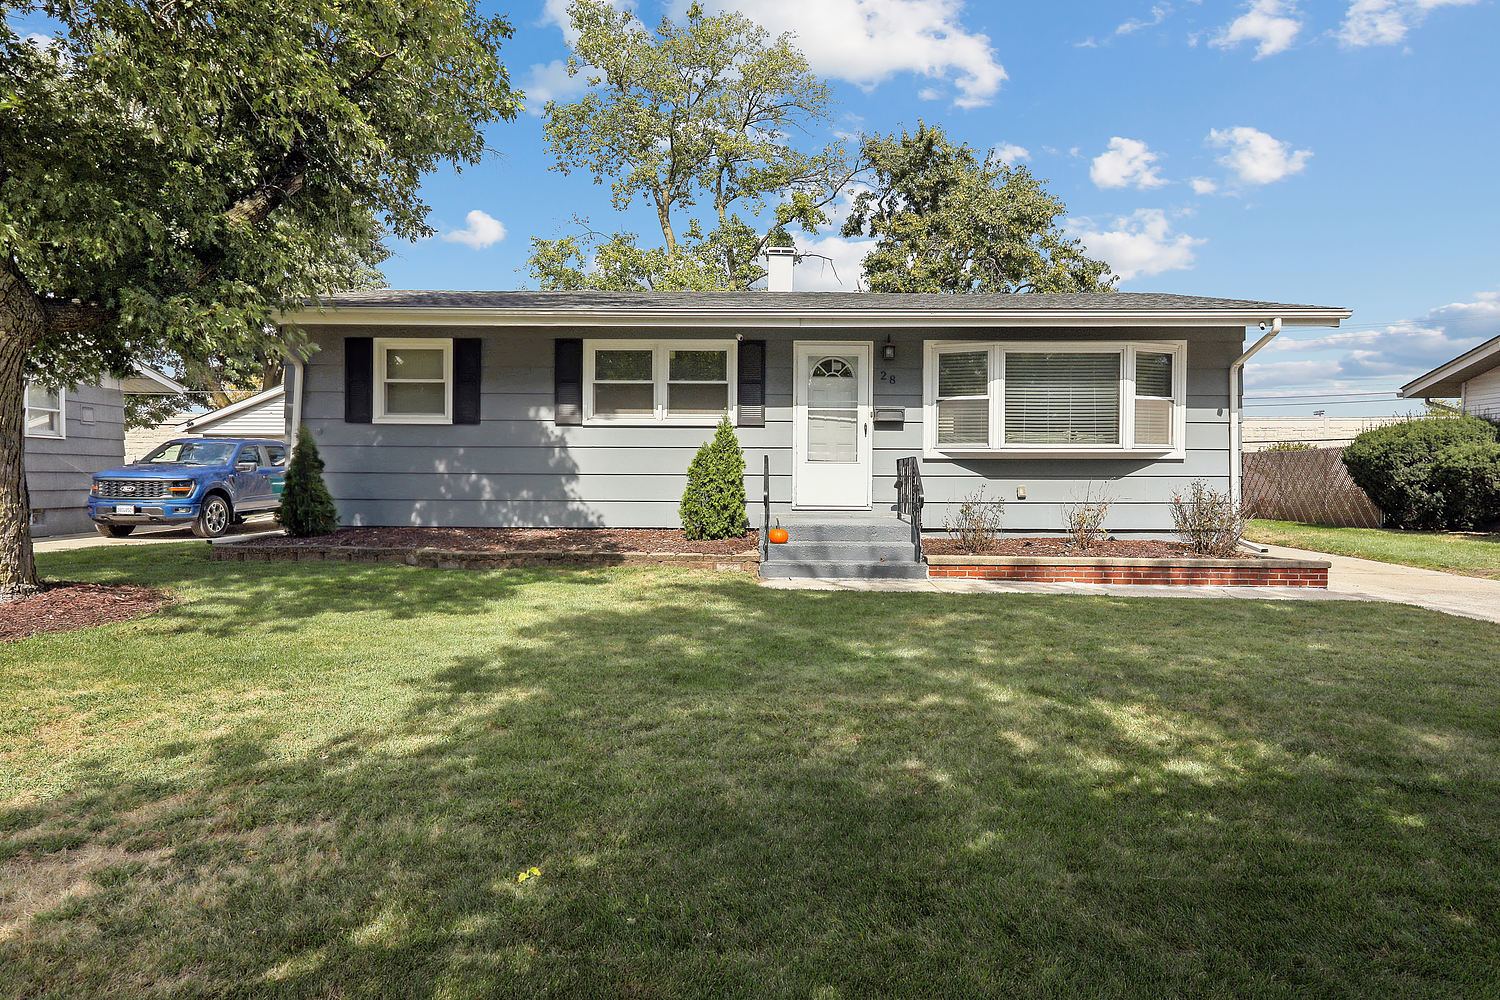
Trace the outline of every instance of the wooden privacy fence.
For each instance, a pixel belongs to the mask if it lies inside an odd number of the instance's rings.
[[[1382,513],[1351,478],[1342,461],[1343,447],[1293,451],[1264,451],[1243,454],[1243,497],[1255,517],[1342,527],[1379,527],[1382,523]]]

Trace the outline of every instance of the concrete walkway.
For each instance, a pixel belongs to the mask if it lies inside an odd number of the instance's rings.
[[[128,537],[119,539],[105,537],[95,532],[42,539],[34,541],[34,549],[38,552],[68,551],[102,546],[117,547],[146,545],[201,540],[187,527],[142,527]],[[280,529],[279,525],[269,517],[259,516],[244,524],[232,527],[225,537],[233,537],[259,534]]]
[[[1012,583],[955,579],[902,581],[826,580],[762,580],[761,585],[778,589],[948,593],[1002,593],[1198,599],[1242,599],[1312,601],[1343,600],[1405,603],[1457,616],[1500,623],[1500,582],[1341,556],[1267,545],[1269,555],[1297,559],[1318,558],[1330,561],[1329,589],[1291,588],[1106,585],[1062,583]]]
[[[1320,553],[1310,553],[1306,550],[1267,545],[1268,553],[1273,556],[1291,558],[1321,558],[1330,562],[1329,593],[1362,599],[1409,604],[1453,615],[1500,623],[1500,581],[1483,579],[1351,557]]]

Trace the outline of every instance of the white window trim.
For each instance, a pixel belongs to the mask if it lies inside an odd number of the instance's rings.
[[[923,413],[924,457],[935,459],[956,457],[1119,458],[1143,457],[1161,460],[1184,460],[1187,414],[1186,375],[1187,341],[1032,341],[928,341],[924,348],[924,398]],[[1121,360],[1120,395],[1120,445],[1005,444],[1003,440],[1005,383],[1004,357],[1006,353],[1117,353]],[[938,355],[976,351],[989,350],[990,394],[990,441],[985,445],[939,445],[937,441],[937,411]],[[1135,354],[1140,351],[1173,355],[1173,445],[1169,447],[1154,445],[1134,445],[1135,412]]]
[[[426,424],[431,425],[452,424],[454,375],[453,370],[453,340],[441,338],[375,338],[374,342],[373,409],[372,422],[384,424]],[[423,349],[441,349],[443,358],[444,408],[443,414],[389,414],[385,413],[387,376],[386,367],[387,350],[404,348]]]
[[[28,382],[24,388],[23,411],[23,432],[25,437],[40,439],[59,440],[66,439],[66,389],[61,387],[56,389],[58,404],[56,408],[46,407],[33,408],[30,403],[30,395],[33,384]],[[56,413],[58,431],[54,433],[46,432],[34,432],[30,430],[31,416],[33,409],[39,412]]]
[[[667,409],[671,350],[702,350],[723,351],[726,355],[727,413],[732,423],[737,421],[737,340],[614,340],[588,340],[584,341],[583,396],[585,425],[682,426],[716,426],[725,414],[670,414]],[[649,415],[613,415],[596,413],[594,396],[595,376],[595,353],[601,350],[651,350],[652,357],[653,414]],[[687,384],[719,384],[715,383],[682,383]]]

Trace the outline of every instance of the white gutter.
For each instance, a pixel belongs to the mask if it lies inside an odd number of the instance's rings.
[[[1238,507],[1242,498],[1242,432],[1241,419],[1243,384],[1242,374],[1245,363],[1271,341],[1280,334],[1283,322],[1281,316],[1271,319],[1270,330],[1232,363],[1229,369],[1230,419],[1231,441],[1230,492],[1232,502]]]
[[[558,309],[477,307],[352,305],[279,314],[274,322],[310,326],[359,325],[530,327],[739,327],[821,329],[831,328],[1056,327],[1244,327],[1269,321],[1268,315],[1236,310],[1135,310],[991,309],[936,310],[873,308],[810,311],[804,308],[703,309],[624,307]],[[1353,314],[1347,309],[1284,310],[1278,321],[1290,326],[1336,326]]]

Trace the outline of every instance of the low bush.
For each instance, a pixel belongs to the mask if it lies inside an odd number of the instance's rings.
[[[299,430],[296,447],[287,471],[277,518],[291,537],[308,537],[332,533],[338,526],[337,510],[322,476],[324,465],[314,440],[307,427],[303,426]]]
[[[1431,481],[1435,490],[1442,494],[1448,514],[1446,527],[1458,530],[1485,528],[1500,520],[1500,442],[1470,441],[1450,446],[1437,454],[1432,463]]]
[[[985,488],[982,484],[977,490],[964,497],[957,507],[945,520],[945,529],[958,543],[963,553],[970,554],[987,554],[997,546],[1000,537],[1005,507],[1003,499],[985,497]]]
[[[1475,417],[1429,417],[1405,421],[1362,432],[1344,452],[1343,461],[1354,481],[1384,513],[1388,527],[1429,530],[1455,528],[1473,522],[1473,491],[1483,488],[1465,480],[1463,470],[1480,460],[1472,445],[1494,445],[1500,435],[1493,424]],[[1435,476],[1440,456],[1451,449],[1458,450],[1443,461],[1445,487]]]
[[[1066,529],[1075,547],[1081,550],[1089,550],[1108,535],[1104,525],[1115,499],[1105,488],[1097,491],[1091,482],[1082,495],[1063,506]]]
[[[1249,518],[1244,504],[1235,502],[1231,495],[1214,490],[1201,481],[1195,481],[1190,486],[1186,496],[1174,493],[1171,505],[1171,512],[1175,528],[1183,543],[1196,553],[1213,557],[1227,557],[1233,555],[1243,534],[1244,524]]]
[[[724,539],[744,536],[747,527],[744,477],[746,462],[732,425],[726,417],[720,422],[712,439],[701,446],[688,468],[686,487],[679,510],[684,535],[690,540]]]

